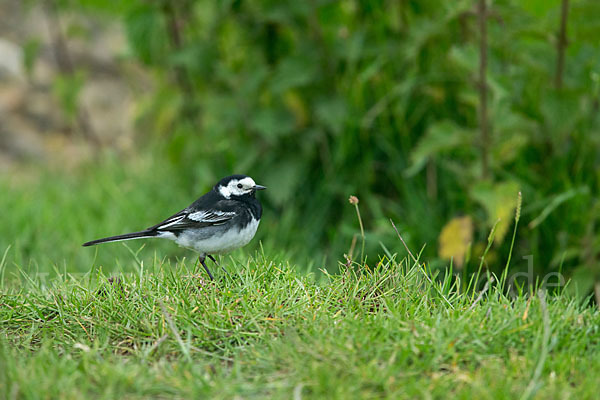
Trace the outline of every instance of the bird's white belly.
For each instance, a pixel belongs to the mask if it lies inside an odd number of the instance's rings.
[[[254,236],[257,230],[260,220],[252,219],[244,228],[240,229],[233,227],[220,234],[216,234],[209,237],[192,231],[184,233],[175,240],[180,246],[187,247],[200,253],[211,254],[223,253],[231,251],[244,246],[249,243]]]

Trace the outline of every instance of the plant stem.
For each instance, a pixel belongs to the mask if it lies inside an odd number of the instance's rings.
[[[475,295],[475,291],[477,287],[484,262],[485,262],[485,258],[491,247],[492,246],[497,226],[501,219],[498,219],[495,223],[488,237],[488,243],[481,257],[480,262],[476,276],[474,277],[475,281],[473,287],[473,296]],[[472,276],[467,289],[468,292],[471,288],[471,284],[473,283],[473,278]],[[489,269],[488,274],[489,276]],[[486,268],[487,270],[487,265]]]
[[[489,137],[487,107],[487,84],[486,80],[487,62],[487,9],[486,0],[479,0],[477,13],[478,19],[478,25],[480,34],[479,41],[479,51],[480,55],[479,72],[479,81],[478,79],[480,105],[479,110],[480,137],[481,143],[480,142],[482,165],[482,178],[484,179],[488,177],[489,162],[488,157]]]
[[[362,242],[361,251],[361,262],[364,262],[364,258],[365,238],[364,229],[359,209],[358,204],[354,204],[359,222],[360,229],[361,233]]]
[[[500,281],[501,289],[504,289],[510,263],[512,256],[516,234],[520,218],[521,213],[522,201],[522,195],[519,191],[518,196],[517,205],[515,213],[515,223],[508,257],[506,265],[501,277]]]
[[[569,3],[568,0],[562,0],[561,11],[561,17],[559,34],[557,44],[557,60],[555,82],[556,89],[561,89],[563,81],[565,50],[567,45],[566,28],[567,24]]]

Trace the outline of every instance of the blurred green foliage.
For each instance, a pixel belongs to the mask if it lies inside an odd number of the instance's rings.
[[[477,23],[477,1],[344,0],[279,1],[149,0],[61,0],[61,10],[76,9],[120,18],[130,45],[129,58],[146,66],[159,82],[152,98],[146,100],[139,116],[140,141],[158,144],[184,182],[210,182],[231,172],[248,173],[270,189],[266,192],[265,239],[284,249],[317,259],[339,260],[359,230],[354,208],[347,203],[348,195],[358,195],[367,235],[367,255],[382,253],[380,243],[397,246],[388,219],[393,218],[414,250],[428,243],[423,253],[440,268],[450,263],[439,258],[438,237],[444,226],[456,216],[471,216],[475,232],[463,268],[475,270],[492,227],[500,219],[488,261],[492,271],[502,270],[507,256],[518,191],[523,193],[523,211],[515,245],[514,268],[526,268],[522,256],[533,255],[535,272],[576,271],[584,283],[600,272],[598,251],[600,135],[599,113],[600,77],[600,3],[595,0],[569,1],[564,69],[557,84],[561,1],[488,0],[486,81],[488,92],[489,139],[482,139],[479,128],[479,31]]]

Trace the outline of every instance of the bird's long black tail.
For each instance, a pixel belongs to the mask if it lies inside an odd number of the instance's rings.
[[[158,232],[154,231],[150,231],[146,230],[146,231],[135,232],[126,234],[108,237],[95,240],[87,242],[82,245],[85,247],[90,246],[102,243],[129,240],[143,238],[154,237],[158,235]]]

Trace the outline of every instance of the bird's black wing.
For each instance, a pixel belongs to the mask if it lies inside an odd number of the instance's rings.
[[[200,208],[199,204],[195,203],[191,206],[168,218],[155,226],[148,228],[148,231],[161,231],[176,232],[188,229],[196,229],[209,226],[219,225],[225,223],[239,214],[236,210],[236,202],[223,199],[212,204],[210,208]]]

